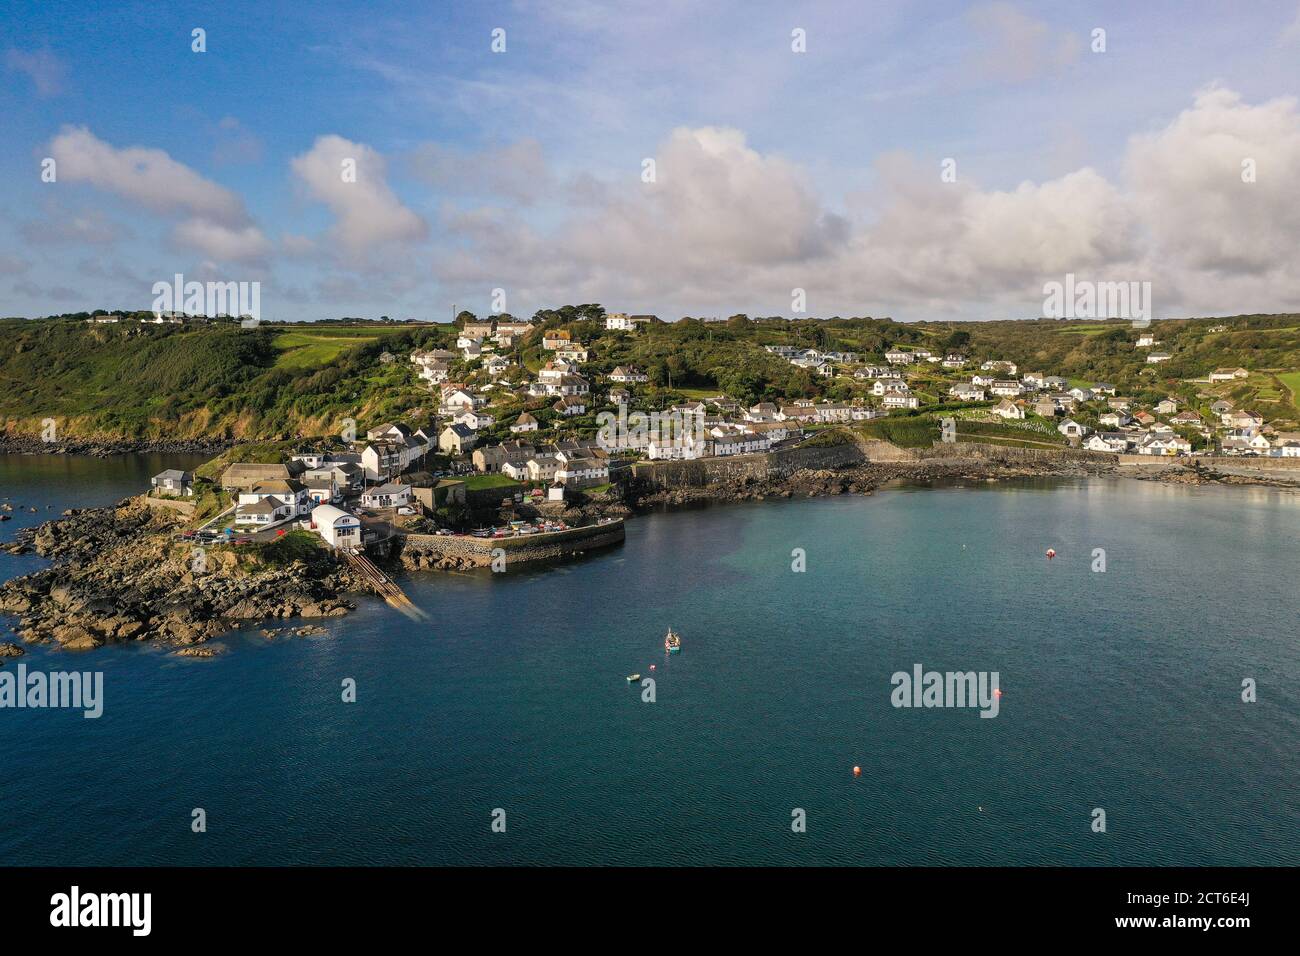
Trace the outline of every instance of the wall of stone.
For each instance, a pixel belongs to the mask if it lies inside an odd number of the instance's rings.
[[[1188,467],[1193,460],[1212,470],[1244,470],[1295,473],[1300,475],[1300,458],[1271,458],[1244,456],[1207,456],[1190,459],[1166,458],[1162,456],[1123,455],[1119,458],[1124,464],[1152,464],[1161,463]]]
[[[181,498],[157,497],[147,495],[143,498],[149,506],[162,508],[178,512],[186,517],[192,517],[195,510],[194,501]]]
[[[929,448],[908,450],[914,452],[916,460],[957,459],[974,459],[1010,463],[1028,463],[1064,459],[1108,463],[1116,463],[1118,456],[1113,454],[1063,446],[1052,448],[1017,447],[992,444],[967,442],[945,443],[939,442]]]
[[[512,500],[514,495],[524,489],[523,484],[515,484],[507,486],[494,487],[466,490],[466,502],[469,507],[475,509],[491,509],[499,507],[504,499],[508,498]]]
[[[494,550],[499,548],[505,552],[507,565],[534,561],[558,559],[620,543],[625,539],[625,526],[622,519],[606,524],[499,539],[411,534],[404,537],[403,554],[409,564],[415,556],[423,556],[425,565],[431,565],[440,558],[452,558],[471,566],[490,566]]]
[[[860,464],[866,460],[862,446],[850,443],[836,446],[783,449],[773,453],[706,458],[688,461],[637,462],[633,467],[634,476],[655,488],[667,489],[704,486],[713,483],[786,477],[800,470],[827,470],[849,467]]]
[[[1068,447],[1052,448],[1026,448],[967,442],[937,443],[931,448],[903,448],[879,439],[868,439],[861,442],[835,446],[792,448],[764,454],[668,462],[637,462],[633,468],[634,475],[656,489],[668,490],[735,481],[783,478],[801,470],[836,470],[868,463],[961,460],[980,460],[1014,465],[1061,459],[1113,463],[1117,456]]]
[[[1300,458],[1263,458],[1247,456],[1208,456],[1191,459],[1183,458],[1126,454],[1119,457],[1121,463],[1126,469],[1153,472],[1168,470],[1190,470],[1195,462],[1210,471],[1228,475],[1293,482],[1300,481]]]

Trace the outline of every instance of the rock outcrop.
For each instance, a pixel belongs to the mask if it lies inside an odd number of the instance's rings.
[[[54,565],[0,585],[0,611],[18,616],[18,635],[28,642],[55,642],[67,649],[88,649],[119,641],[154,639],[182,646],[200,644],[242,623],[272,619],[329,617],[345,614],[354,606],[340,595],[365,588],[327,551],[284,565],[267,565],[235,548],[215,547],[200,551],[191,543],[175,539],[178,517],[149,508],[138,499],[128,499],[111,508],[75,511],[28,532],[26,542]]]

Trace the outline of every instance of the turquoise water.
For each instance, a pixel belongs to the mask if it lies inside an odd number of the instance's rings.
[[[34,649],[23,659],[31,669],[102,668],[106,701],[99,721],[64,711],[0,710],[0,864],[559,864],[1300,864],[1300,663],[1294,578],[1300,563],[1300,497],[1282,492],[1097,480],[887,490],[873,496],[733,505],[635,519],[623,546],[567,565],[502,574],[415,574],[400,582],[431,619],[417,625],[370,599],[322,638],[267,641],[251,632],[228,637],[229,652],[212,661],[181,660],[149,647],[113,648],[81,655]],[[890,676],[919,662],[927,669],[997,671],[1003,696],[994,720],[969,709],[894,709]],[[0,459],[0,493],[62,507],[85,495],[115,501],[157,463],[88,463],[76,479],[56,484],[30,460]],[[646,704],[624,676],[654,666],[656,702]],[[670,624],[684,635],[684,653],[668,659],[661,638]],[[40,560],[0,555],[0,576]],[[1259,703],[1240,701],[1244,677],[1258,681]],[[358,702],[341,702],[342,679],[357,680]],[[207,833],[190,832],[194,807],[207,811]],[[1095,807],[1106,810],[1107,833],[1089,829]],[[493,808],[506,810],[506,833],[491,832]],[[1093,548],[1105,548],[1107,571],[1091,572]],[[806,810],[807,832],[791,832],[793,809]],[[791,571],[793,548],[806,551],[806,572]]]

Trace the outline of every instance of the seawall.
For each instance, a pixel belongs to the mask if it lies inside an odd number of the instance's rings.
[[[832,470],[860,465],[867,461],[863,445],[849,443],[842,445],[785,449],[769,453],[697,459],[692,461],[660,461],[635,463],[632,469],[634,477],[657,489],[696,487],[736,480],[762,481],[774,478],[785,478],[799,470]]]
[[[403,564],[410,568],[453,568],[490,566],[495,552],[499,549],[503,552],[507,566],[520,563],[567,558],[588,551],[621,543],[625,540],[625,526],[622,518],[608,523],[558,531],[494,539],[463,536],[448,536],[409,534],[404,537],[401,553]]]
[[[758,482],[786,478],[799,471],[832,471],[879,463],[916,463],[935,464],[977,461],[1004,465],[1029,467],[1050,462],[1075,461],[1103,465],[1116,463],[1117,456],[1071,448],[1025,448],[968,442],[936,443],[932,448],[904,448],[882,440],[871,439],[841,445],[792,448],[770,453],[686,461],[638,462],[633,467],[634,476],[657,491],[704,487],[712,484],[746,480]]]
[[[1247,470],[1263,472],[1274,472],[1300,476],[1300,457],[1288,458],[1257,457],[1251,456],[1200,456],[1192,459],[1171,457],[1125,454],[1119,456],[1120,462],[1127,465],[1157,465],[1190,467],[1193,462],[1215,471],[1234,470]]]

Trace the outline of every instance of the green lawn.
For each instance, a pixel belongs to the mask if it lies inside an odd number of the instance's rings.
[[[466,488],[469,491],[494,488],[523,488],[521,483],[505,475],[497,473],[489,474],[476,474],[468,476],[464,479]]]

